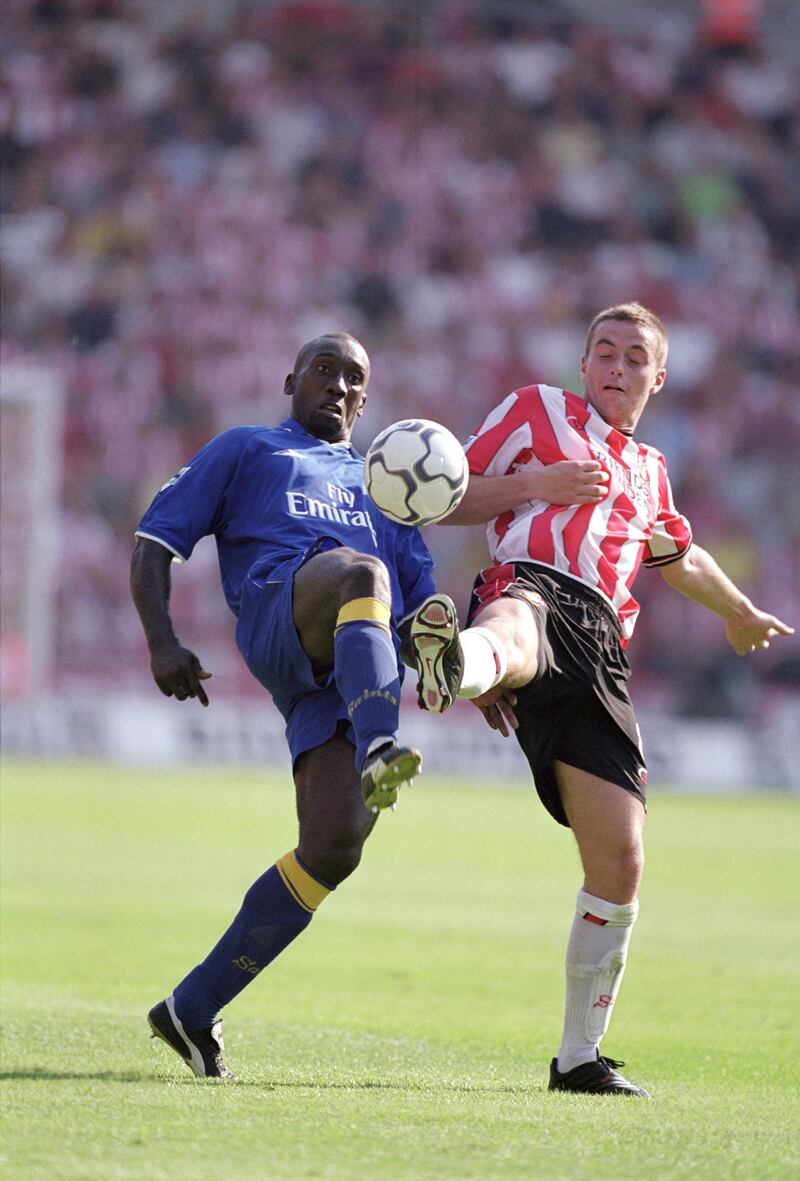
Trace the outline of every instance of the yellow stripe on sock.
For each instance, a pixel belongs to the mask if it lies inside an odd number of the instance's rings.
[[[295,851],[291,851],[277,861],[276,866],[287,889],[302,908],[312,914],[331,891],[310,875],[299,863]]]
[[[390,607],[378,599],[370,597],[354,599],[343,605],[338,614],[336,624],[337,629],[345,624],[353,622],[370,622],[389,630],[391,615]]]

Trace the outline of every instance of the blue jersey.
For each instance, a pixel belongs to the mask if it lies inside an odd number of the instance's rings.
[[[158,541],[183,560],[187,560],[199,538],[212,534],[216,539],[223,589],[231,610],[238,616],[244,580],[257,567],[259,579],[267,577],[272,567],[309,551],[324,536],[360,552],[378,556],[388,568],[392,586],[393,620],[395,627],[434,591],[432,558],[417,528],[394,523],[376,508],[365,490],[362,457],[348,444],[332,444],[310,435],[294,418],[271,427],[243,426],[227,430],[206,444],[184,469],[162,487],[141,521],[136,535]]]

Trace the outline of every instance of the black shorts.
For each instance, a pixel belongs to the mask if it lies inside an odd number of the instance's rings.
[[[575,579],[534,563],[513,563],[482,569],[474,583],[468,621],[480,624],[479,613],[488,603],[507,595],[529,603],[540,638],[540,662],[536,678],[517,692],[518,741],[530,765],[539,797],[552,816],[563,825],[568,825],[552,765],[556,759],[622,787],[645,804],[646,771],[634,709],[626,686],[631,671],[620,641],[620,628],[612,607],[599,595]]]

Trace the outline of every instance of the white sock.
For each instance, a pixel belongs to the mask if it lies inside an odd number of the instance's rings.
[[[507,665],[506,657],[498,640],[488,628],[472,627],[461,632],[459,638],[464,659],[464,672],[457,696],[471,699],[479,696],[500,682],[505,674]]]
[[[595,1060],[600,1042],[608,1027],[625,966],[627,949],[638,912],[638,902],[615,904],[593,896],[581,889],[578,893],[576,912],[569,939],[566,958],[566,998],[563,1036],[558,1055],[558,1070],[563,1074],[583,1062]]]

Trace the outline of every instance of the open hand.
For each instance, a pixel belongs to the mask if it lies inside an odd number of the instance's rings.
[[[505,737],[510,736],[510,731],[518,729],[518,723],[514,709],[518,700],[514,691],[500,686],[496,686],[470,701],[483,715],[488,724],[492,729],[497,730]]]
[[[794,629],[773,616],[752,607],[750,614],[743,619],[729,620],[726,626],[728,640],[740,656],[759,649],[768,649],[771,637],[778,635],[794,635]]]

